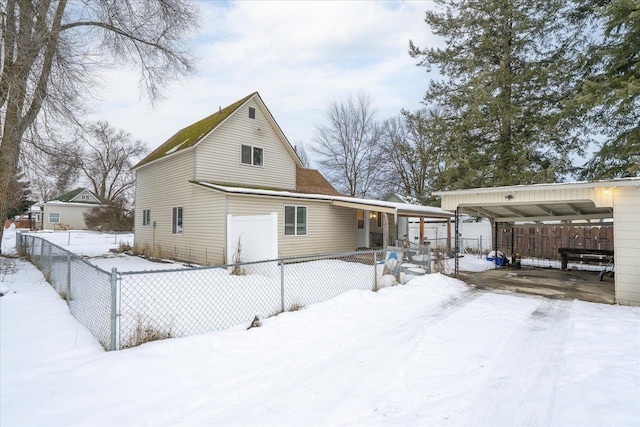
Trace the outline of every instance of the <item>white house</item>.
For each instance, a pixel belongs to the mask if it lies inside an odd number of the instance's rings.
[[[103,206],[109,202],[106,199],[85,188],[78,188],[74,190],[59,196],[40,205],[41,213],[40,222],[38,228],[49,230],[54,230],[62,228],[67,229],[83,230],[87,228],[84,217],[85,213],[98,206]]]
[[[175,258],[206,264],[218,264],[231,261],[239,241],[244,254],[243,260],[262,259],[354,250],[359,247],[386,246],[391,240],[389,229],[394,227],[401,216],[450,218],[451,214],[435,208],[341,196],[317,171],[305,168],[258,93],[254,93],[179,131],[135,166],[136,178],[136,202],[135,243],[137,247]]]

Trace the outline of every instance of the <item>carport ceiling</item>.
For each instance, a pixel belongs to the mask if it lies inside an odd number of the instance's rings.
[[[609,207],[596,207],[593,201],[587,201],[573,201],[569,203],[556,203],[542,202],[521,204],[513,203],[509,203],[494,205],[489,204],[475,205],[459,205],[460,212],[471,216],[491,218],[499,222],[541,221],[562,220],[591,220],[613,218],[613,209]]]
[[[573,221],[598,220],[613,218],[614,190],[620,186],[639,186],[637,178],[622,179],[588,182],[542,184],[470,189],[438,192],[433,193],[440,196],[442,209],[452,211],[458,210],[462,213],[479,217],[485,217],[498,222],[510,222]]]

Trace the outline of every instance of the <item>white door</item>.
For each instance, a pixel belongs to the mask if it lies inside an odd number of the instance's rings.
[[[268,215],[253,215],[247,216],[227,215],[227,249],[226,256],[228,264],[244,262],[278,259],[278,251],[277,213],[274,212]]]

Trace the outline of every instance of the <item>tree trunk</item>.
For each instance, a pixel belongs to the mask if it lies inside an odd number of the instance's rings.
[[[15,129],[18,128],[10,116],[6,118],[4,131],[0,150],[0,217],[2,224],[0,228],[0,241],[1,243],[4,231],[4,221],[9,208],[10,192],[10,182],[16,176],[20,150],[20,138]],[[0,246],[0,254],[2,253],[1,244]]]

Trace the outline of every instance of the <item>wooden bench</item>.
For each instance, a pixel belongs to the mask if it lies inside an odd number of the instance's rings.
[[[595,264],[608,263],[614,255],[614,250],[577,248],[559,248],[558,251],[561,256],[561,270],[567,270],[569,260],[590,264]]]

